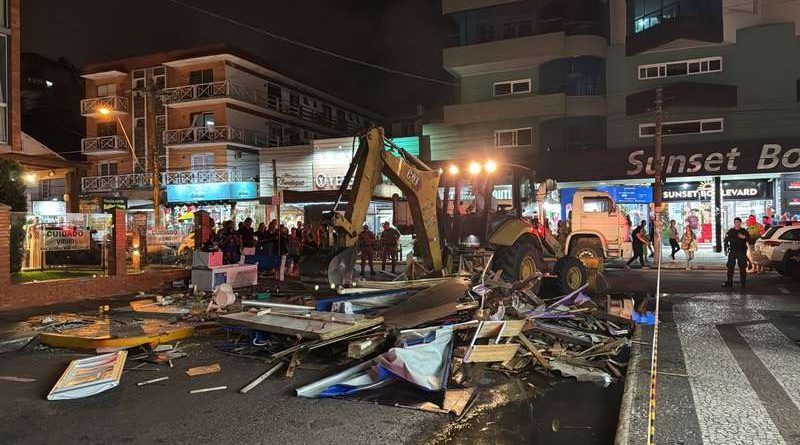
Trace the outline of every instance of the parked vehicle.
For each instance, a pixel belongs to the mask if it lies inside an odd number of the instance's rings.
[[[778,226],[770,228],[763,236],[756,241],[753,251],[753,261],[762,266],[773,268],[781,274],[786,276],[790,276],[798,273],[797,255],[800,255],[800,225],[793,225],[789,226]]]
[[[570,223],[571,231],[564,247],[565,252],[579,258],[583,256],[608,259],[629,257],[632,252],[632,246],[628,234],[630,229],[627,225],[625,217],[609,193],[592,189],[580,189],[575,194],[572,201],[572,209],[570,217]]]

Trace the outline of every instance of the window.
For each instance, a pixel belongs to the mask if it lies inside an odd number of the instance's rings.
[[[116,94],[116,83],[108,83],[110,84],[97,85],[97,97],[111,96]]]
[[[722,57],[712,57],[708,58],[688,60],[671,62],[658,64],[642,65],[638,66],[638,76],[639,80],[658,78],[710,73],[722,71]]]
[[[685,134],[715,133],[724,131],[724,119],[719,118],[707,119],[686,121],[666,122],[662,124],[662,132],[664,136]],[[639,138],[652,137],[655,135],[655,123],[645,123],[639,125]]]
[[[611,204],[608,197],[583,197],[583,213],[607,213],[611,212]]]
[[[204,69],[202,70],[197,70],[189,72],[189,83],[193,85],[198,84],[210,83],[213,82],[213,69]]]
[[[141,69],[133,70],[132,77],[133,89],[143,89],[145,86],[145,71]]]
[[[505,130],[501,130],[495,131],[495,147],[513,147],[531,145],[532,143],[532,127],[515,129]]]
[[[778,239],[782,240],[793,241],[800,241],[800,229],[795,229],[797,230],[789,230],[785,232],[778,237]]]
[[[115,120],[110,122],[99,122],[97,125],[97,136],[100,137],[114,136],[117,132],[117,125]]]
[[[679,17],[679,1],[663,0],[633,0],[633,32],[638,33],[648,29],[668,20]]]
[[[190,114],[190,121],[191,127],[213,127],[215,124],[215,117],[213,112],[200,112]]]
[[[494,97],[515,94],[523,94],[531,92],[531,79],[518,80],[493,83],[494,93]]]
[[[208,169],[214,167],[214,153],[208,152],[202,153],[196,153],[191,155],[191,169]]]
[[[98,163],[98,175],[103,176],[116,175],[118,172],[118,166],[117,162],[113,161],[102,162]]]

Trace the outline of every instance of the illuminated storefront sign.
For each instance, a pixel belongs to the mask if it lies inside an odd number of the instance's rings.
[[[166,186],[167,200],[169,203],[182,202],[191,202],[240,200],[257,199],[257,182],[220,182],[218,183],[186,184],[171,184]]]

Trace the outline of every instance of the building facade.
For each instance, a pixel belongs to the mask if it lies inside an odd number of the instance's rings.
[[[221,208],[211,213],[218,219],[231,217],[230,211],[221,210],[237,201],[240,209],[256,206],[259,169],[258,152],[279,146],[304,144],[315,138],[342,136],[356,132],[373,122],[380,122],[380,116],[275,72],[259,59],[228,48],[218,46],[194,50],[170,52],[89,65],[84,71],[86,97],[81,103],[81,114],[86,117],[86,137],[82,142],[82,151],[89,161],[90,174],[82,179],[82,188],[87,204],[109,194],[125,196],[145,207],[151,195],[151,177],[157,160],[167,213],[173,208],[216,203]],[[244,213],[257,211],[251,208]]]
[[[606,114],[605,79],[608,44],[608,8],[605,1],[539,0],[511,1],[483,0],[443,0],[443,12],[457,24],[458,36],[452,46],[443,51],[443,66],[459,80],[460,103],[445,106],[443,121],[426,125],[425,134],[430,135],[434,160],[458,158],[466,151],[470,153],[488,153],[505,158],[520,160],[542,151],[559,150],[563,147],[584,148],[604,147],[605,143]]]
[[[735,216],[800,213],[800,187],[794,175],[800,168],[800,74],[800,3],[794,1],[688,0],[621,0],[568,2],[480,0],[444,0],[442,9],[459,24],[459,45],[444,50],[443,65],[460,79],[461,102],[444,108],[444,121],[425,125],[434,159],[457,159],[463,150],[472,153],[495,149],[493,156],[517,154],[542,177],[556,178],[567,188],[586,186],[630,186],[623,196],[647,196],[634,188],[652,184],[657,98],[660,91],[666,183],[664,194],[669,217],[682,221],[700,219],[705,239],[717,238],[716,220],[729,221]],[[647,202],[630,202],[634,220],[649,217]],[[713,204],[713,196],[721,197],[719,212]]]

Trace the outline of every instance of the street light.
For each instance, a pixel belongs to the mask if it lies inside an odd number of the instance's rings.
[[[451,164],[448,169],[449,174],[452,175],[458,175],[459,173],[459,169],[457,165],[453,164]]]
[[[488,160],[485,164],[484,167],[488,174],[489,173],[493,173],[497,170],[497,166],[496,162],[492,160]]]
[[[470,163],[469,167],[469,171],[471,174],[476,175],[480,173],[482,169],[480,163],[474,161]]]
[[[105,116],[110,115],[111,111],[108,107],[101,107],[97,110],[98,112],[98,113]]]

